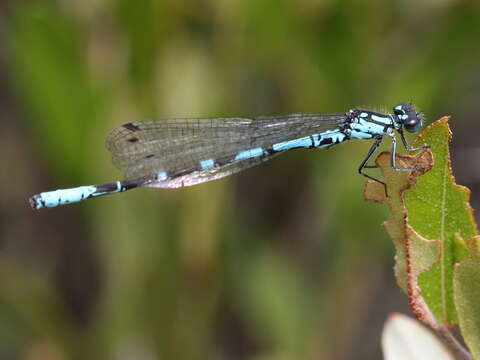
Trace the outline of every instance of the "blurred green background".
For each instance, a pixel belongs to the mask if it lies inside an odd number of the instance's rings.
[[[443,115],[452,115],[454,167],[460,183],[471,186],[474,207],[478,204],[480,178],[477,111],[480,97],[480,7],[479,1],[435,0],[422,1],[290,0],[62,0],[54,1],[0,0],[0,148],[2,156],[0,218],[0,358],[38,360],[83,359],[381,359],[380,336],[383,323],[390,311],[408,311],[405,297],[395,285],[393,274],[393,247],[380,225],[387,215],[385,207],[363,201],[364,180],[355,172],[369,144],[357,141],[326,151],[297,150],[230,178],[179,190],[143,189],[50,210],[32,211],[26,198],[41,191],[118,180],[122,176],[110,163],[110,155],[103,147],[108,130],[125,122],[146,118],[279,114],[293,112],[337,112],[364,105],[386,111],[400,101],[414,101],[430,122]]]

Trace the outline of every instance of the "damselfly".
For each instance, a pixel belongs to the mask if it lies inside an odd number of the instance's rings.
[[[125,180],[104,184],[57,190],[33,195],[30,199],[30,203],[33,208],[53,207],[105,195],[126,191],[137,187],[174,188],[193,185],[225,177],[258,164],[288,150],[300,148],[328,148],[351,139],[373,140],[373,143],[357,170],[361,175],[385,185],[381,180],[365,173],[364,169],[377,167],[367,163],[379,146],[386,134],[391,138],[391,167],[399,171],[412,171],[417,169],[411,168],[398,168],[395,163],[396,145],[395,131],[398,132],[406,150],[411,151],[427,147],[411,148],[402,131],[418,132],[422,125],[421,115],[409,104],[402,103],[393,107],[393,114],[383,114],[367,110],[353,109],[345,113],[325,114],[312,113],[275,116],[184,119],[168,119],[127,123],[113,130],[106,139],[107,149],[112,152],[114,165],[125,173]]]

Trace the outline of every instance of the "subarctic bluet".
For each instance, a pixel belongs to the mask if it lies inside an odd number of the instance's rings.
[[[83,186],[40,193],[29,198],[32,208],[37,209],[67,204],[105,195],[122,192],[138,187],[175,188],[194,185],[228,176],[263,162],[289,150],[301,148],[328,148],[352,139],[373,140],[372,145],[358,168],[359,173],[368,178],[384,184],[381,180],[365,173],[364,169],[377,167],[367,163],[381,143],[385,135],[391,138],[391,164],[393,169],[411,171],[417,169],[407,168],[398,168],[395,163],[396,145],[395,131],[399,134],[405,149],[409,151],[417,150],[428,146],[413,148],[408,145],[402,129],[413,133],[419,131],[422,126],[422,117],[410,103],[400,103],[394,107],[392,115],[359,109],[353,109],[345,113],[324,114],[316,113],[294,114],[278,116],[170,119],[131,122],[114,129],[106,138],[106,146],[112,154],[114,165],[125,173],[125,180],[98,185]]]

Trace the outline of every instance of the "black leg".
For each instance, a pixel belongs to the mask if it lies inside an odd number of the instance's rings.
[[[377,150],[381,143],[383,138],[382,136],[375,138],[375,142],[373,143],[366,156],[360,165],[357,172],[367,178],[382,184],[385,186],[385,192],[386,190],[386,184],[380,180],[369,175],[363,172],[363,169],[368,168],[377,168],[377,166],[375,165],[367,165],[367,163],[374,153]]]
[[[406,139],[402,129],[398,130],[398,131],[401,137],[402,142],[404,146],[407,151],[414,151],[429,148],[430,146],[428,145],[412,148],[408,143]]]

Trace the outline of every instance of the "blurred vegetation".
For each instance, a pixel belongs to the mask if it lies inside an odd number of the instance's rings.
[[[426,115],[428,122],[450,113],[458,151],[458,182],[473,187],[473,205],[478,204],[479,169],[476,113],[480,89],[480,4],[476,1],[413,1],[215,0],[199,1],[13,0],[0,3],[0,98],[2,127],[0,147],[4,156],[1,181],[0,326],[0,358],[10,359],[380,359],[380,329],[389,311],[406,311],[406,298],[395,286],[393,274],[393,248],[380,224],[385,218],[386,209],[363,201],[363,180],[355,171],[369,145],[358,141],[327,151],[294,151],[234,177],[178,191],[139,190],[61,208],[36,212],[29,209],[26,200],[31,194],[51,189],[106,182],[120,178],[102,144],[108,131],[119,124],[141,118],[273,114],[293,112],[339,112],[364,104],[387,110],[399,102],[412,100]]]

